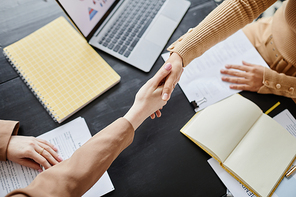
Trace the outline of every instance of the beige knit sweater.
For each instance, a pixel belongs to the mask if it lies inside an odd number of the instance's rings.
[[[264,11],[273,4],[277,0],[226,0],[215,9],[198,25],[195,28],[187,30],[189,31],[181,37],[168,48],[169,51],[178,53],[182,57],[184,66],[187,66],[192,60],[201,55],[212,46],[225,39],[255,19]],[[274,14],[272,25],[272,34],[276,47],[280,54],[281,59],[274,63],[277,64],[283,62],[282,60],[289,62],[280,66],[271,64],[271,69],[265,69],[262,86],[258,92],[267,94],[271,93],[286,96],[292,98],[296,98],[296,77],[295,79],[296,71],[296,43],[296,0],[289,0]]]

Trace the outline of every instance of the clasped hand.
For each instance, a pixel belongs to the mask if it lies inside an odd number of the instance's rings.
[[[162,99],[162,94],[164,86],[164,82],[166,78],[170,75],[172,68],[172,64],[166,64],[149,80],[142,86],[136,95],[134,103],[130,109],[124,117],[130,122],[135,130],[136,130],[139,125],[149,116],[154,120],[155,116],[160,117],[161,115],[160,109],[165,105],[166,105],[167,101]]]

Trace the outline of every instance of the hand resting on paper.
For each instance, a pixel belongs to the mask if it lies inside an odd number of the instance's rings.
[[[14,162],[37,170],[40,172],[42,171],[41,165],[46,169],[47,169],[56,164],[62,161],[62,160],[57,153],[57,149],[50,143],[45,140],[33,137],[19,136],[12,136],[8,144],[7,153],[7,159]]]
[[[242,64],[244,65],[225,65],[226,69],[221,69],[220,73],[224,74],[229,75],[231,76],[223,76],[222,79],[223,81],[232,83],[234,83],[229,86],[231,89],[244,90],[256,92],[262,87],[263,83],[263,79],[264,67],[259,65],[251,64],[243,61]]]

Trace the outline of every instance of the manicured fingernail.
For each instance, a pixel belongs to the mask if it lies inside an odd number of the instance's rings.
[[[58,159],[61,161],[63,161],[63,160],[59,155]]]
[[[43,172],[42,169],[38,169],[39,174],[40,173]]]
[[[169,95],[166,93],[164,93],[162,97],[162,100],[166,101],[168,99]]]
[[[165,69],[168,71],[170,71],[172,67],[171,63],[167,63],[165,66]]]

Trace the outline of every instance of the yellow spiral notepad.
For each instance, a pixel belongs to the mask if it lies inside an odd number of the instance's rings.
[[[101,57],[74,28],[69,24],[65,18],[60,17],[26,37],[15,43],[5,48],[3,52],[11,64],[16,70],[23,80],[47,110],[54,120],[60,123],[86,105],[120,81],[120,77]]]

